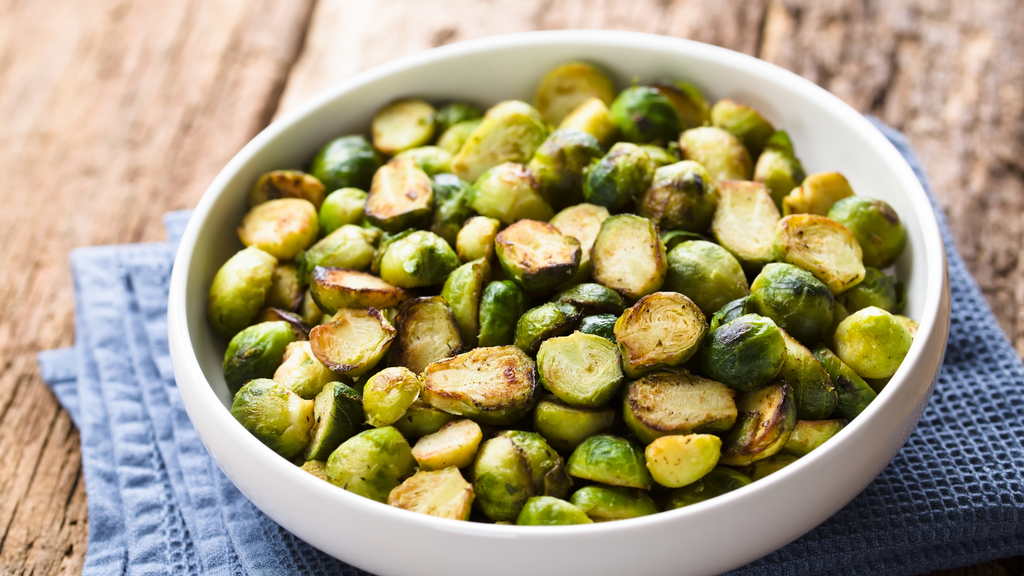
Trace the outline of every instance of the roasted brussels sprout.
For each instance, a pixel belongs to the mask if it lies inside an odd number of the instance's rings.
[[[718,201],[718,193],[715,183],[704,167],[694,161],[683,161],[659,168],[655,172],[650,187],[637,198],[637,213],[651,220],[661,229],[679,229],[696,232],[704,232],[710,227]]]
[[[515,519],[529,498],[539,495],[560,498],[565,497],[572,482],[566,473],[562,458],[536,433],[510,430],[501,432],[481,445],[472,468],[473,486],[477,496],[477,504],[490,519],[497,521],[507,521]]]
[[[411,159],[395,159],[381,167],[374,175],[364,210],[368,221],[386,231],[394,233],[412,227],[421,227],[428,221],[433,205],[433,196],[431,178]]]
[[[612,342],[616,342],[614,331],[614,327],[619,317],[613,314],[599,314],[585,317],[580,321],[578,330],[583,333],[596,335],[609,340]]]
[[[591,254],[594,281],[617,291],[629,299],[638,299],[658,291],[663,285],[667,271],[666,251],[658,235],[656,226],[648,219],[630,214],[621,214],[606,219],[602,224]]]
[[[328,268],[319,266],[314,269],[310,291],[318,308],[328,314],[334,314],[341,308],[360,308],[373,307],[380,309],[396,307],[410,297],[407,291],[394,286],[371,274],[342,268]]]
[[[380,278],[396,287],[409,288],[440,284],[459,266],[459,260],[454,251],[444,240],[432,232],[416,231],[391,243],[387,247],[380,261]]]
[[[615,410],[611,408],[581,408],[571,406],[559,400],[555,396],[549,395],[537,402],[533,417],[534,429],[539,433],[556,449],[567,452],[572,450],[588,437],[610,431],[614,423]]]
[[[612,103],[610,109],[612,120],[625,141],[637,143],[666,143],[676,139],[681,131],[680,119],[672,102],[657,89],[647,86],[635,86],[623,90]]]
[[[739,415],[736,425],[723,441],[721,463],[728,466],[744,466],[771,456],[779,452],[788,440],[796,422],[796,407],[791,390],[785,384],[770,384],[751,392],[741,395],[737,404]]]
[[[438,133],[442,133],[458,123],[482,118],[483,114],[483,110],[473,104],[464,102],[454,102],[440,106],[437,110],[434,117],[437,130]]]
[[[433,363],[425,371],[423,400],[436,408],[486,424],[511,424],[526,414],[532,406],[533,398],[536,387],[536,369],[533,360],[513,345],[504,347],[477,348],[465,353]]]
[[[567,470],[570,476],[614,486],[620,486],[647,490],[651,488],[651,477],[646,465],[643,449],[629,440],[605,434],[591,436],[582,442],[572,453],[568,461]]]
[[[798,214],[805,214],[826,215],[835,203],[844,198],[853,196],[854,192],[845,177],[835,171],[828,173],[816,173],[806,176],[800,186],[794,189],[783,198],[783,215]]]
[[[300,454],[306,447],[310,439],[310,431],[314,422],[313,408],[315,403],[311,400],[305,400],[290,390],[272,380],[266,379],[256,379],[248,382],[235,395],[230,411],[236,420],[261,442],[285,458],[291,458]]]
[[[721,383],[692,374],[684,370],[664,370],[651,373],[627,385],[623,406],[623,417],[630,430],[646,445],[658,438],[666,435],[714,432],[723,432],[732,428],[737,418],[737,411],[734,391]]]
[[[425,145],[432,140],[435,130],[435,109],[428,103],[418,99],[403,99],[389,104],[377,112],[372,120],[371,127],[374,147],[384,154],[391,156],[405,150]]]
[[[483,216],[473,216],[467,220],[457,234],[456,245],[456,252],[463,263],[479,259],[490,259],[494,252],[494,241],[501,227],[501,222],[496,219]]]
[[[327,190],[334,190],[349,187],[365,190],[369,188],[374,173],[381,165],[381,159],[367,141],[360,135],[351,135],[334,139],[321,148],[311,162],[309,173],[321,181]]]
[[[710,113],[706,101],[698,88],[688,82],[676,80],[677,81],[664,81],[655,83],[652,87],[670,100],[674,107],[680,120],[682,130],[703,126],[710,121]]]
[[[308,341],[299,341],[288,344],[284,354],[283,361],[273,374],[273,379],[299,395],[305,399],[314,399],[328,383],[343,379],[340,374],[335,373],[322,364],[313,354]]]
[[[542,385],[564,402],[576,407],[595,408],[605,406],[618,391],[623,378],[618,349],[615,344],[599,336],[576,332],[571,335],[547,339],[540,346],[537,356],[537,367]]]
[[[665,510],[671,510],[699,503],[724,494],[750,484],[752,480],[745,475],[733,469],[722,467],[716,467],[699,480],[687,486],[675,490],[670,494]]]
[[[886,268],[894,263],[902,251],[906,242],[906,234],[898,215],[885,201],[855,195],[835,203],[828,212],[829,217],[848,228],[859,244],[863,252],[863,261],[865,265],[877,268]]]
[[[535,496],[528,499],[516,519],[516,525],[542,525],[547,526],[564,525],[589,524],[593,522],[584,512],[574,505],[564,500],[548,496]]]
[[[414,471],[416,463],[412,456],[409,444],[395,428],[391,426],[364,431],[345,441],[329,457],[327,465],[328,480],[333,484],[354,493],[383,503],[387,502],[389,494],[407,477]]]
[[[722,324],[710,335],[701,357],[701,367],[706,375],[740,392],[750,392],[763,386],[778,375],[786,359],[787,350],[785,340],[777,325],[769,318],[753,314],[748,314]]]
[[[750,156],[743,143],[727,131],[714,127],[699,127],[684,131],[679,138],[679,146],[684,158],[698,163],[704,167],[714,182],[725,180],[750,180],[752,165]]]
[[[611,81],[605,74],[593,65],[582,62],[568,62],[551,69],[541,80],[534,97],[534,105],[548,124],[556,125],[563,121],[572,111],[589,98],[598,98],[606,104],[611,104],[616,94]]]
[[[837,296],[837,301],[841,302],[849,314],[870,306],[874,306],[892,313],[897,311],[898,297],[897,285],[894,279],[875,268],[866,267],[864,279],[856,285]]]
[[[635,197],[645,192],[651,184],[657,169],[647,152],[637,145],[625,142],[621,142],[612,146],[611,150],[595,164],[589,167],[583,183],[583,195],[588,203],[605,207],[610,210],[618,210],[624,207]]]
[[[470,465],[473,461],[483,437],[482,431],[479,425],[471,420],[463,419],[449,422],[436,432],[422,437],[417,441],[411,452],[422,470],[440,470],[447,467],[464,468]]]
[[[752,158],[758,158],[770,137],[775,133],[774,127],[754,109],[729,99],[722,99],[715,103],[710,112],[712,125],[727,131],[740,140],[747,149]]]
[[[832,320],[834,297],[828,287],[809,272],[791,264],[771,263],[766,265],[751,284],[751,306],[754,312],[772,319],[776,324],[802,343],[809,345],[822,340],[829,331]]]
[[[476,129],[482,122],[482,118],[477,118],[456,123],[442,133],[437,142],[437,146],[453,155],[457,154],[464,144]]]
[[[828,286],[834,294],[838,294],[856,285],[863,280],[865,273],[861,249],[853,235],[842,225],[826,217],[808,214],[794,214],[783,218],[778,224],[774,247],[776,259],[797,265],[809,271]]]
[[[707,323],[701,310],[686,296],[673,292],[657,292],[642,298],[632,307],[626,310],[616,323],[614,332],[622,358],[622,364],[626,375],[635,378],[653,369],[677,366],[687,361],[699,351],[707,331]]]
[[[709,333],[715,331],[718,327],[739,317],[753,312],[752,299],[749,295],[732,301],[726,304],[715,313],[709,322]]]
[[[853,419],[863,411],[877,396],[875,392],[860,376],[844,363],[830,350],[823,344],[819,344],[812,349],[812,353],[829,375],[837,394],[837,404],[833,415],[846,419]]]
[[[648,155],[656,168],[657,168],[677,163],[681,160],[667,149],[653,144],[639,145]]]
[[[479,334],[478,345],[484,347],[512,345],[515,341],[515,333],[518,320],[525,314],[529,307],[529,297],[521,288],[512,281],[506,280],[491,282],[486,285],[480,298],[479,311]]]
[[[413,403],[419,398],[423,388],[423,383],[415,373],[404,367],[390,367],[376,373],[367,380],[363,387],[363,401],[362,405],[367,424],[374,427],[388,426],[399,420]]]
[[[374,308],[358,309],[346,309],[339,310],[330,323],[319,325],[310,332],[309,340],[312,352],[318,360],[333,371],[351,376],[358,376],[373,369],[386,352],[395,335],[395,330],[387,320]]]
[[[267,307],[288,311],[295,311],[301,302],[304,290],[303,286],[299,277],[296,265],[290,262],[284,262],[275,266],[272,275],[271,285],[266,294],[265,303]]]
[[[781,452],[774,455],[754,462],[742,468],[742,471],[749,476],[752,481],[756,481],[761,479],[781,470],[787,466],[797,461],[798,457],[788,453]]]
[[[722,441],[719,437],[709,434],[691,434],[687,435],[672,435],[659,437],[645,448],[646,465],[654,481],[666,487],[677,488],[691,484],[695,482],[712,470],[720,458]]]
[[[740,264],[729,251],[718,245],[707,241],[688,241],[680,244],[667,253],[668,270],[663,289],[682,293],[692,300],[706,316],[710,317],[724,305],[734,300],[747,296],[749,292],[746,277]]]
[[[876,307],[868,307],[854,313],[841,322],[833,338],[836,356],[863,378],[878,379],[888,378],[894,375],[908,352],[913,341],[913,337],[903,322],[888,312]]]
[[[485,172],[473,185],[471,206],[481,215],[498,219],[507,225],[523,219],[547,221],[553,216],[554,212],[540,193],[539,182],[531,170],[522,164],[507,162],[498,165]]]
[[[761,183],[737,181],[721,181],[718,186],[719,200],[711,225],[711,231],[721,246],[733,254],[747,271],[756,272],[764,265],[772,261],[774,256],[773,246],[780,215],[766,188]]]
[[[596,138],[588,133],[573,129],[556,130],[550,134],[537,150],[527,166],[535,176],[539,185],[539,190],[550,206],[557,210],[583,202],[583,172],[591,163],[604,155]]]
[[[399,508],[442,518],[465,521],[469,519],[474,498],[473,486],[465,480],[457,468],[449,467],[440,470],[432,471],[421,470],[392,490],[387,499],[387,505]]]
[[[466,182],[474,182],[488,170],[505,162],[526,163],[547,136],[547,128],[539,112],[531,106],[523,102],[514,100],[502,102],[489,109],[485,114],[482,121],[451,160],[452,171]]]
[[[315,397],[313,412],[315,421],[311,434],[311,439],[305,453],[306,461],[326,461],[334,450],[343,442],[356,434],[362,426],[363,416],[362,400],[357,392],[349,386],[340,382],[328,382]]]
[[[356,270],[366,270],[374,259],[375,251],[374,245],[379,237],[379,231],[364,228],[354,225],[342,225],[301,254],[296,259],[299,269],[299,276],[306,285],[312,282],[312,274],[315,266],[338,267]]]
[[[823,444],[841,431],[847,424],[847,420],[836,419],[832,420],[797,420],[794,429],[784,447],[784,452],[800,457],[809,453]]]
[[[283,198],[265,202],[254,206],[244,217],[238,231],[238,235],[244,245],[256,247],[279,259],[286,260],[290,259],[316,242],[319,227],[316,209],[308,200],[293,198]]]
[[[574,327],[581,317],[579,309],[569,304],[560,302],[548,302],[529,310],[518,319],[515,335],[515,346],[529,354],[535,354],[539,349],[543,341],[549,338],[567,333]]]
[[[224,357],[223,366],[223,374],[228,387],[232,394],[236,394],[243,384],[251,380],[261,378],[270,378],[281,364],[287,346],[296,340],[298,336],[293,328],[286,322],[265,322],[250,326],[236,334],[231,340]]]
[[[586,283],[571,287],[556,294],[552,300],[556,302],[563,302],[574,305],[585,314],[609,313],[620,314],[626,309],[625,303],[621,296],[613,290],[602,285],[594,283]]]
[[[457,236],[466,221],[473,217],[475,213],[471,205],[470,186],[453,174],[441,173],[432,177],[432,187],[435,205],[432,218],[431,231],[441,237],[451,246],[455,246],[457,242]]]
[[[463,347],[470,348],[477,346],[479,329],[479,316],[481,297],[484,286],[490,278],[491,268],[487,259],[482,258],[462,265],[451,274],[445,282],[441,295],[451,308],[459,328]]]
[[[415,298],[407,301],[399,308],[395,321],[396,338],[391,345],[388,356],[388,364],[392,366],[402,366],[417,374],[422,373],[429,364],[454,355],[463,349],[459,328],[452,310],[441,296]]]
[[[526,290],[532,292],[542,292],[553,288],[571,278],[578,268],[581,252],[579,240],[563,234],[550,224],[534,220],[520,220],[499,233],[495,239],[496,253],[498,260],[508,277]]]
[[[571,497],[570,502],[585,513],[593,522],[601,522],[628,519],[653,514],[658,512],[656,505],[647,493],[638,489],[612,486],[590,485],[577,490]]]
[[[792,390],[797,410],[797,417],[803,420],[817,420],[828,418],[833,412],[837,404],[837,393],[827,372],[812,353],[794,338],[783,331],[786,348],[786,357],[778,378],[788,384]]]
[[[573,109],[558,126],[558,130],[567,129],[575,129],[593,135],[598,141],[602,147],[608,147],[613,143],[617,133],[617,129],[613,121],[610,110],[605,102],[599,98],[594,97],[586,100]]]
[[[445,149],[435,146],[422,146],[408,149],[396,155],[389,163],[396,163],[408,160],[410,161],[430,177],[450,172],[450,163],[452,154]]]
[[[300,469],[324,481],[327,481],[326,468],[326,461],[322,460],[312,460],[304,462]]]
[[[446,424],[456,419],[458,416],[436,409],[420,399],[413,403],[401,418],[392,425],[407,438],[417,438],[437,432]]]
[[[576,274],[569,282],[571,284],[591,281],[592,273],[591,252],[602,222],[610,216],[606,207],[583,203],[564,209],[553,217],[549,223],[556,227],[561,233],[577,239],[581,245],[581,256],[579,268]]]
[[[248,204],[249,208],[268,201],[283,198],[291,198],[304,199],[312,203],[315,208],[319,209],[324,200],[325,190],[324,185],[316,178],[297,170],[276,170],[262,175],[250,191],[248,198]]]
[[[209,289],[207,303],[207,314],[211,325],[216,333],[224,338],[230,338],[250,324],[264,304],[266,295],[273,283],[273,273],[278,259],[255,247],[248,247],[232,256],[216,273]]]
[[[783,205],[783,199],[806,178],[801,162],[795,156],[792,145],[787,133],[783,131],[777,131],[769,138],[755,165],[753,177],[755,181],[764,183],[770,192],[771,197],[777,209],[781,210]]]

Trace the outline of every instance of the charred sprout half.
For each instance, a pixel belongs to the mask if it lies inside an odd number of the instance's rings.
[[[774,259],[773,245],[780,215],[765,186],[755,182],[733,181],[721,181],[718,187],[720,198],[711,225],[711,231],[720,245],[733,254],[747,271],[755,272]]]
[[[844,198],[853,196],[854,192],[846,178],[836,171],[827,173],[816,173],[806,176],[800,186],[794,189],[784,198],[782,203],[783,215],[798,214],[807,214],[824,215],[828,214],[833,205]]]
[[[374,175],[364,210],[368,221],[386,231],[394,233],[413,227],[421,227],[428,221],[433,205],[432,179],[411,159],[396,159],[382,166]]]
[[[374,147],[382,153],[391,156],[405,150],[428,144],[434,136],[435,128],[435,109],[428,103],[418,99],[403,99],[391,103],[377,112],[373,119],[371,126]]]
[[[413,447],[412,454],[422,470],[439,470],[449,467],[464,468],[470,465],[473,461],[483,437],[482,431],[479,425],[471,420],[463,419],[452,421],[446,424],[437,432],[421,437]]]
[[[621,296],[613,290],[602,285],[594,283],[586,283],[576,285],[560,292],[554,296],[553,301],[569,303],[580,309],[583,313],[588,314],[608,313],[621,314],[626,308],[625,303]]]
[[[752,172],[752,162],[748,152],[741,141],[727,131],[714,127],[700,127],[685,131],[679,138],[679,145],[685,159],[695,161],[704,167],[715,182],[726,180],[749,180]]]
[[[671,101],[658,90],[648,86],[634,86],[622,91],[610,106],[612,120],[625,141],[643,144],[652,143],[664,143],[674,140],[681,131],[680,119]]]
[[[468,262],[479,259],[490,259],[494,252],[494,241],[501,227],[501,222],[496,219],[483,216],[474,216],[467,220],[458,232],[456,242],[456,252],[462,262]]]
[[[391,308],[398,306],[410,296],[407,291],[392,285],[371,274],[342,268],[327,268],[317,266],[314,270],[310,288],[312,296],[319,309],[328,314],[334,314],[341,308],[359,308],[374,307],[378,309]]]
[[[572,129],[554,131],[536,151],[528,166],[537,179],[540,192],[551,206],[557,210],[583,202],[583,173],[588,166],[603,155],[600,145],[596,138],[588,133]]]
[[[423,399],[436,408],[486,424],[506,425],[513,423],[524,415],[532,406],[537,380],[535,364],[532,359],[514,346],[479,348],[432,364],[425,370]]]
[[[692,374],[684,370],[666,370],[653,372],[627,385],[623,406],[623,417],[628,427],[645,445],[664,435],[729,431],[736,422],[737,412],[735,400],[736,393],[724,384]]]
[[[790,437],[784,447],[784,451],[798,457],[804,456],[819,447],[841,431],[848,424],[846,420],[834,419],[836,420],[798,420]]]
[[[395,321],[396,337],[389,350],[388,364],[392,366],[402,366],[417,374],[421,373],[432,363],[454,355],[462,350],[462,341],[458,324],[452,310],[441,296],[413,298],[399,308]]]
[[[375,245],[380,235],[379,230],[366,229],[359,226],[346,224],[341,226],[322,239],[296,258],[299,269],[299,277],[304,284],[312,283],[312,273],[317,266],[330,267],[337,267],[355,270],[364,270],[370,267],[375,255]]]
[[[634,198],[645,192],[650,185],[655,174],[656,166],[646,151],[637,145],[625,142],[614,144],[609,152],[596,163],[588,168],[583,186],[583,195],[588,203],[598,205],[614,211],[623,208]]]
[[[730,466],[744,466],[769,457],[779,452],[787,442],[794,428],[796,421],[796,407],[791,390],[785,385],[771,384],[741,396],[738,403],[739,418],[736,425],[723,441],[721,463]]]
[[[294,311],[299,307],[304,293],[304,287],[299,275],[297,266],[291,262],[284,262],[275,266],[272,276],[271,285],[266,295],[265,304],[268,308],[274,308],[286,311]]]
[[[309,341],[300,341],[288,344],[281,364],[273,374],[273,379],[298,394],[305,399],[314,399],[328,383],[341,380],[343,376],[334,372],[325,366],[314,356]]]
[[[623,378],[618,349],[614,343],[598,336],[576,332],[569,336],[550,338],[542,343],[537,354],[537,367],[542,385],[564,402],[577,407],[598,408],[606,405],[618,391]]]
[[[635,378],[653,369],[677,366],[687,361],[699,351],[707,331],[707,323],[701,310],[686,296],[673,292],[658,292],[641,298],[633,307],[626,310],[615,325],[615,335],[622,358],[623,367],[626,375]]]
[[[247,246],[254,246],[279,259],[286,260],[290,259],[316,242],[319,228],[316,208],[307,199],[283,198],[265,202],[253,207],[244,217],[238,231],[239,239]]]
[[[778,224],[774,250],[777,260],[788,262],[809,271],[828,286],[834,294],[838,294],[856,285],[863,280],[865,273],[860,246],[847,228],[827,217],[807,214],[785,216]]]
[[[450,467],[434,471],[421,470],[390,491],[387,501],[388,505],[407,510],[438,517],[465,521],[469,519],[474,499],[474,493],[472,485],[464,479],[456,467]]]
[[[395,335],[395,330],[387,320],[374,308],[364,309],[342,309],[335,315],[330,323],[319,325],[310,332],[311,350],[318,360],[333,371],[354,376],[363,374],[374,368],[386,352]]]
[[[542,292],[550,290],[571,278],[578,269],[581,253],[580,242],[574,238],[563,234],[549,223],[532,220],[519,220],[498,234],[495,239],[496,253],[498,260],[508,277],[529,292]]]
[[[845,364],[830,350],[824,344],[819,344],[812,349],[812,353],[829,375],[837,394],[837,404],[833,415],[845,419],[853,419],[863,411],[877,396],[873,389],[855,372]]]
[[[315,208],[319,209],[324,200],[325,186],[315,177],[297,170],[276,170],[264,174],[259,178],[251,190],[248,197],[248,204],[249,208],[268,201],[283,198],[293,198],[304,199],[312,203]]]
[[[630,214],[621,214],[606,219],[602,224],[591,254],[594,281],[617,291],[628,298],[637,299],[658,291],[663,285],[667,271],[666,249],[658,236],[656,226],[648,219]]]
[[[792,389],[799,419],[806,420],[818,420],[828,418],[837,406],[837,393],[829,375],[816,358],[810,351],[791,336],[783,332],[786,348],[786,358],[778,377],[782,381],[786,382]]]

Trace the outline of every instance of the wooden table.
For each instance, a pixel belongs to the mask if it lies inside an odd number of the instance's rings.
[[[872,113],[907,133],[924,162],[962,253],[1017,350],[1024,354],[1024,261],[1021,254],[1024,207],[1024,4],[1016,0],[622,0],[618,1],[552,0],[213,0],[205,2],[155,2],[148,0],[0,0],[0,219],[0,543],[0,572],[7,574],[78,574],[83,564],[87,538],[87,510],[77,431],[38,375],[35,352],[73,343],[73,300],[67,252],[77,246],[162,240],[162,213],[194,206],[217,171],[251,138],[279,114],[340,79],[402,55],[469,38],[537,29],[594,28],[634,30],[695,39],[759,56],[819,83],[860,111]],[[1022,574],[1020,558],[953,571],[946,574]]]

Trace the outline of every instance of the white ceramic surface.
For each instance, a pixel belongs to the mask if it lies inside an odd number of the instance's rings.
[[[188,412],[209,452],[225,473],[261,510],[307,542],[356,566],[382,576],[440,575],[613,574],[679,576],[713,574],[747,563],[799,537],[848,503],[889,463],[916,424],[930,396],[948,332],[949,304],[944,254],[937,224],[924,191],[896,150],[863,117],[824,90],[787,71],[745,55],[699,43],[651,35],[618,32],[566,31],[516,34],[456,44],[420,53],[364,72],[324,92],[268,127],[234,157],[212,183],[197,207],[182,240],[172,275],[169,308],[169,337],[175,375]],[[234,231],[245,210],[245,195],[258,175],[268,170],[304,166],[316,149],[334,136],[366,132],[373,111],[392,98],[414,95],[431,100],[467,99],[486,106],[511,97],[530,101],[537,82],[550,67],[569,59],[586,59],[608,70],[621,89],[632,79],[686,78],[697,84],[711,101],[725,96],[749,103],[789,133],[808,172],[841,170],[859,193],[886,199],[904,219],[910,241],[895,269],[908,290],[908,315],[920,321],[920,331],[906,361],[878,399],[859,417],[824,447],[772,476],[724,496],[683,509],[632,520],[585,526],[549,527],[500,526],[444,520],[387,507],[317,480],[273,453],[243,429],[225,408],[230,399],[220,371],[225,346],[211,332],[205,317],[206,292],[216,269],[241,246]]]

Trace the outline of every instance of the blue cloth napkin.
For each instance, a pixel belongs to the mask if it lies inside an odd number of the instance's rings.
[[[190,213],[177,211],[165,217],[169,243],[80,248],[71,253],[76,303],[75,348],[41,352],[39,358],[41,373],[80,430],[89,512],[89,540],[84,574],[208,574],[241,575],[316,574],[359,575],[364,573],[312,548],[264,515],[229,482],[206,453],[186,414],[172,375],[167,340],[166,309],[169,277],[176,245]],[[808,534],[776,552],[731,573],[736,576],[837,574],[842,575],[911,575],[1024,553],[1024,369],[954,247],[942,212],[936,208],[949,260],[952,295],[952,322],[946,358],[931,403],[905,446],[876,480],[845,508]],[[928,189],[920,163],[902,134],[874,121],[903,154]]]

